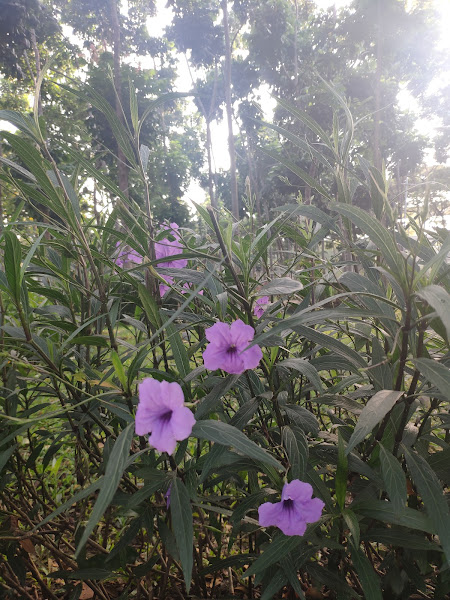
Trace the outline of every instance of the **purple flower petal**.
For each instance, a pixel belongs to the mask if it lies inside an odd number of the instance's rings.
[[[315,522],[320,519],[323,509],[325,505],[321,499],[317,498],[313,498],[302,505],[302,515],[304,519],[307,523],[311,523]]]
[[[230,326],[226,323],[221,322],[217,322],[211,327],[205,330],[206,339],[210,342],[214,343],[215,346],[223,346],[223,348],[228,348],[230,344]]]
[[[148,440],[149,444],[154,447],[160,452],[166,452],[169,454],[173,454],[177,441],[173,435],[170,426],[170,418],[165,419],[160,419],[156,420],[153,426],[154,429]]]
[[[302,501],[311,499],[313,492],[313,488],[309,483],[301,481],[296,479],[291,482],[284,485],[281,498],[285,500],[289,499]]]
[[[256,368],[262,357],[262,350],[256,345],[249,349],[246,349],[249,343],[254,337],[254,330],[251,326],[244,324],[241,320],[237,320],[230,325],[222,322],[218,322],[205,331],[206,339],[210,342],[203,354],[205,367],[210,370],[222,369],[227,372],[233,374],[240,374],[249,368]]]
[[[243,352],[240,355],[244,363],[244,368],[245,370],[249,369],[253,369],[257,367],[261,360],[263,356],[262,350],[258,345],[254,345]]]
[[[242,320],[239,319],[231,324],[230,330],[231,338],[234,344],[239,347],[243,346],[242,350],[246,347],[253,338],[255,332],[253,328],[249,325],[244,324]]]
[[[184,404],[184,398],[182,390],[178,383],[164,381],[160,382],[154,379],[146,378],[139,386],[139,401],[135,418],[135,430],[138,435],[144,435],[150,432],[149,443],[160,452],[174,453],[176,442],[188,438],[195,422],[193,414]]]
[[[193,427],[195,423],[195,418],[193,414],[189,408],[183,406],[178,408],[173,411],[171,421],[172,434],[176,440],[180,441],[186,439],[191,433]]]
[[[323,501],[318,498],[311,498],[313,490],[310,484],[296,480],[284,485],[281,496],[282,498],[281,502],[275,503],[265,503],[258,508],[260,526],[264,527],[271,526],[277,526],[286,535],[303,535],[306,530],[307,523],[312,523],[319,520],[324,506]]]
[[[262,527],[277,526],[279,518],[280,510],[280,503],[274,503],[268,502],[259,506],[258,511],[259,523]]]

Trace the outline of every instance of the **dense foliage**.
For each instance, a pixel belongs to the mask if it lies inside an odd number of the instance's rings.
[[[0,598],[77,600],[205,598],[404,599],[450,599],[450,418],[450,233],[448,229],[448,89],[435,81],[445,62],[436,51],[436,16],[431,2],[409,3],[404,0],[356,0],[340,10],[320,11],[312,0],[168,0],[173,22],[157,37],[147,25],[157,6],[148,0],[0,0],[0,126],[0,200]],[[415,131],[416,114],[405,113],[397,99],[407,89],[422,117],[438,118],[442,126],[433,140]],[[227,120],[230,170],[215,168],[215,122]],[[200,193],[190,212],[182,197],[196,180],[210,200],[207,208]],[[181,93],[176,82],[181,59],[192,81]],[[272,119],[263,117],[269,89],[277,100]]]
[[[334,193],[312,177],[307,180],[324,209],[300,201],[277,209],[270,222],[263,225],[253,215],[237,224],[214,210],[198,206],[200,229],[153,223],[147,167],[150,150],[138,138],[148,113],[174,97],[160,97],[143,114],[132,94],[129,119],[124,125],[104,99],[89,87],[73,92],[91,102],[109,124],[143,193],[143,209],[71,144],[63,145],[73,167],[64,171],[55,163],[41,117],[3,111],[0,116],[19,128],[16,134],[3,133],[16,159],[3,158],[1,181],[23,201],[1,235],[5,270],[0,273],[1,322],[0,521],[0,593],[3,598],[33,598],[37,589],[45,598],[114,598],[231,597],[272,599],[277,597],[380,598],[444,598],[449,594],[450,516],[446,493],[450,482],[449,396],[450,278],[448,261],[450,234],[446,229],[428,230],[426,208],[402,224],[389,202],[386,178],[364,159],[357,171],[351,167],[353,120],[344,100],[326,84],[338,107],[330,137],[311,117],[280,100],[283,108],[321,138],[321,146],[310,146],[314,158],[327,168]],[[145,397],[138,385],[148,379],[180,385],[186,402],[172,411],[189,411],[196,421],[173,429],[175,453],[166,454],[168,440],[135,435],[147,431],[135,408]],[[304,510],[324,508],[319,520],[314,515],[295,533],[277,516],[281,533],[259,507],[278,501],[295,479],[311,484],[315,500],[304,499]],[[207,347],[219,343],[210,332],[219,322],[232,324],[246,322],[245,337],[229,339],[248,358],[237,368]],[[93,218],[81,211],[82,189],[87,180],[115,200],[110,210]],[[42,220],[21,220],[24,201],[43,215]],[[358,189],[370,198],[371,213],[352,203]],[[152,420],[164,428],[176,414],[167,409]],[[286,132],[293,144],[306,142]],[[287,162],[284,167],[298,173],[298,166]],[[169,391],[159,402],[171,403]]]

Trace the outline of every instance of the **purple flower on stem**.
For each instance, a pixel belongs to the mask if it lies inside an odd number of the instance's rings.
[[[127,263],[131,263],[142,264],[142,257],[133,249],[125,245],[120,251],[114,262],[120,267],[124,269]],[[116,248],[121,247],[121,243],[119,240],[116,244]]]
[[[324,506],[324,502],[318,498],[312,498],[313,489],[310,484],[296,479],[291,482],[284,485],[281,497],[281,502],[275,503],[268,502],[261,505],[258,510],[259,516],[259,524],[264,527],[271,526],[277,526],[284,534],[289,536],[294,535],[302,536],[306,530],[307,523],[312,523],[319,520]]]
[[[254,314],[258,319],[264,314],[265,310],[265,306],[269,304],[270,304],[270,299],[267,295],[257,299],[255,303],[254,310]]]
[[[182,253],[183,248],[180,242],[180,236],[178,232],[178,225],[175,223],[171,223],[170,226],[162,226],[174,239],[163,238],[155,243],[155,254],[157,260],[165,258],[169,260],[159,263],[158,262],[158,267],[174,268],[185,268],[188,263],[187,259],[181,259],[171,260],[171,257]]]
[[[206,329],[205,334],[208,341],[210,342],[203,354],[204,363],[206,368],[210,370],[222,369],[227,372],[233,374],[240,374],[248,369],[252,369],[257,367],[262,357],[262,352],[259,346],[255,345],[250,348],[246,349],[254,336],[254,329],[250,326],[243,323],[242,320],[238,320],[229,325],[227,323],[219,322],[215,323],[211,328]]]
[[[188,438],[195,423],[195,419],[190,409],[184,406],[184,396],[180,385],[175,382],[170,383],[166,381],[161,382],[151,378],[146,378],[139,385],[139,401],[135,418],[135,431],[140,436],[151,433],[148,441],[157,451],[171,454],[175,451],[176,442]]]

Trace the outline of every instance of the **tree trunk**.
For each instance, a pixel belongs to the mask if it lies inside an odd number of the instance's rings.
[[[227,0],[222,0],[223,19],[225,39],[225,90],[226,108],[228,128],[228,141],[230,160],[231,192],[232,204],[232,214],[235,219],[239,221],[239,209],[237,179],[236,164],[236,157],[233,133],[232,124],[231,80],[231,62],[232,50],[230,42],[230,35],[228,17],[228,11]]]
[[[116,114],[121,123],[124,123],[124,117],[122,107],[121,65],[120,61],[121,51],[121,41],[120,26],[118,12],[117,0],[110,0],[112,33],[113,35],[113,48],[114,60],[113,65],[115,96],[115,106]],[[118,179],[119,189],[128,197],[128,169],[125,156],[117,143],[118,171]]]

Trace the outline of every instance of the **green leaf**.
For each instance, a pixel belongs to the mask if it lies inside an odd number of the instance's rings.
[[[298,479],[303,480],[308,461],[309,453],[308,444],[305,436],[303,432],[299,427],[291,426],[284,426],[282,429],[282,434],[281,441],[289,459],[290,467],[290,471],[293,479]]]
[[[381,588],[380,579],[374,570],[369,560],[363,552],[358,548],[351,547],[351,553],[353,564],[357,572],[364,594],[365,600],[383,600]]]
[[[367,365],[363,357],[357,352],[343,343],[329,335],[324,334],[316,330],[305,326],[297,325],[292,327],[298,334],[326,349],[333,351],[337,354],[347,359],[355,366],[361,368],[362,366],[364,369]]]
[[[34,184],[36,181],[36,179],[32,173],[19,165],[16,163],[0,155],[0,162],[13,169],[22,175],[27,179],[31,180]]]
[[[111,350],[111,358],[114,369],[117,376],[123,388],[127,390],[127,378],[121,361],[119,356],[115,350]]]
[[[433,534],[437,532],[432,524],[430,519],[423,513],[405,506],[401,511],[395,508],[391,502],[379,500],[360,501],[356,504],[352,505],[352,509],[357,513],[366,516],[371,519],[379,520],[383,522],[415,529]]]
[[[359,525],[358,520],[354,512],[349,509],[344,509],[342,513],[345,522],[351,534],[353,539],[353,543],[355,547],[359,547],[360,539],[360,529]]]
[[[281,405],[281,411],[287,415],[291,421],[292,421],[302,429],[306,433],[310,433],[317,438],[319,431],[319,424],[314,414],[310,411],[302,406],[300,406],[291,404]]]
[[[436,312],[446,328],[447,337],[450,341],[450,294],[442,287],[435,285],[431,285],[416,293],[417,295],[428,303]]]
[[[279,533],[268,547],[264,551],[262,555],[244,572],[243,577],[248,577],[255,574],[264,572],[269,567],[273,564],[280,561],[285,556],[296,549],[303,541],[302,537],[298,536],[287,536],[281,533]]]
[[[241,375],[228,375],[226,378],[221,380],[219,384],[214,386],[214,387],[201,401],[196,410],[195,416],[197,421],[198,421],[215,410],[222,397],[234,386]]]
[[[397,458],[387,451],[382,444],[379,443],[381,468],[384,481],[388,495],[394,508],[400,510],[406,506],[407,498],[407,486],[405,474]]]
[[[393,526],[389,528],[385,527],[376,528],[372,527],[368,528],[367,532],[362,536],[363,540],[368,540],[377,542],[385,545],[403,548],[407,548],[409,550],[442,551],[440,547],[435,543],[424,538],[424,536],[419,536],[406,529]]]
[[[197,421],[192,430],[192,435],[200,439],[205,439],[226,446],[232,446],[243,455],[273,466],[279,470],[283,470],[282,465],[274,458],[263,449],[258,446],[243,433],[231,425],[219,421],[207,420]]]
[[[168,342],[169,342],[177,368],[180,377],[184,379],[190,372],[190,367],[189,358],[186,347],[181,338],[180,334],[175,327],[173,323],[170,323],[166,329]]]
[[[106,466],[105,475],[102,480],[99,494],[91,515],[81,538],[78,544],[75,556],[77,558],[95,527],[100,520],[111,501],[117,489],[129,456],[131,442],[134,432],[134,422],[132,422],[122,431],[114,443]]]
[[[450,401],[450,370],[447,366],[432,359],[424,358],[414,359],[413,362],[418,370]]]
[[[365,211],[353,205],[349,206],[342,204],[333,204],[333,208],[340,214],[346,217],[361,229],[380,250],[387,264],[397,278],[399,282],[403,282],[405,275],[405,262],[392,236],[384,226],[373,217]]]
[[[161,320],[157,304],[145,286],[141,284],[138,284],[138,294],[145,312],[152,326],[157,330],[161,325]]]
[[[4,232],[5,241],[4,258],[5,272],[11,293],[16,303],[19,303],[20,299],[21,281],[21,246],[15,234],[9,231]]]
[[[445,497],[443,493],[442,486],[434,472],[428,464],[421,456],[402,445],[402,449],[404,453],[409,471],[421,497],[428,515],[437,532],[447,560],[450,565],[450,514],[448,505]]]
[[[263,588],[263,592],[260,600],[273,600],[274,597],[276,597],[278,591],[288,582],[288,578],[286,574],[283,569],[280,569],[275,571],[269,582]]]
[[[67,571],[59,570],[55,572],[50,573],[49,577],[53,578],[57,578],[71,580],[78,580],[82,581],[91,580],[103,580],[111,577],[115,574],[113,572],[105,569],[99,568],[87,568],[74,571]]]
[[[192,575],[193,559],[193,523],[192,510],[189,495],[185,486],[180,479],[175,478],[171,486],[170,499],[170,507],[172,518],[173,527],[182,566],[187,593],[189,593]]]
[[[288,277],[283,277],[279,278],[274,278],[269,282],[262,286],[257,295],[285,295],[294,293],[302,289],[303,287],[302,283]]]
[[[348,455],[354,447],[362,441],[384,417],[393,407],[398,400],[403,395],[403,391],[381,390],[374,395],[367,403],[360,415],[354,430],[347,445],[346,454]]]
[[[17,446],[14,445],[9,448],[8,449],[1,452],[0,453],[0,473],[6,465],[9,459],[16,450]]]
[[[15,111],[9,110],[0,110],[0,121],[6,121],[10,123],[24,133],[35,139],[35,141],[39,142],[39,133],[33,120],[29,115],[23,115]]]
[[[61,505],[43,520],[33,528],[33,531],[43,526],[54,519],[55,517],[69,509],[73,505],[87,497],[101,487],[103,481],[103,477],[101,477],[86,488],[79,491],[67,501]]]
[[[338,460],[335,481],[336,499],[341,511],[344,510],[347,490],[348,466],[348,459],[345,450],[345,444],[341,429],[339,427],[338,434]]]
[[[329,200],[332,200],[332,198],[326,189],[303,169],[297,165],[285,159],[279,154],[268,149],[269,148],[262,147],[261,150],[270,157],[275,160],[279,162],[296,175],[300,178],[309,186],[317,191],[322,195]]]
[[[278,363],[277,367],[286,367],[291,368],[297,371],[303,375],[312,383],[314,387],[319,393],[323,391],[323,386],[322,381],[316,369],[308,360],[301,358],[290,358],[292,359],[287,359]]]
[[[30,263],[43,237],[46,234],[47,230],[46,228],[38,237],[34,242],[30,248],[22,264],[21,271],[21,279],[23,278]]]
[[[304,111],[300,111],[290,104],[281,98],[275,97],[278,103],[286,110],[301,121],[323,141],[328,148],[334,152],[334,148],[330,138],[322,127],[312,118]]]

